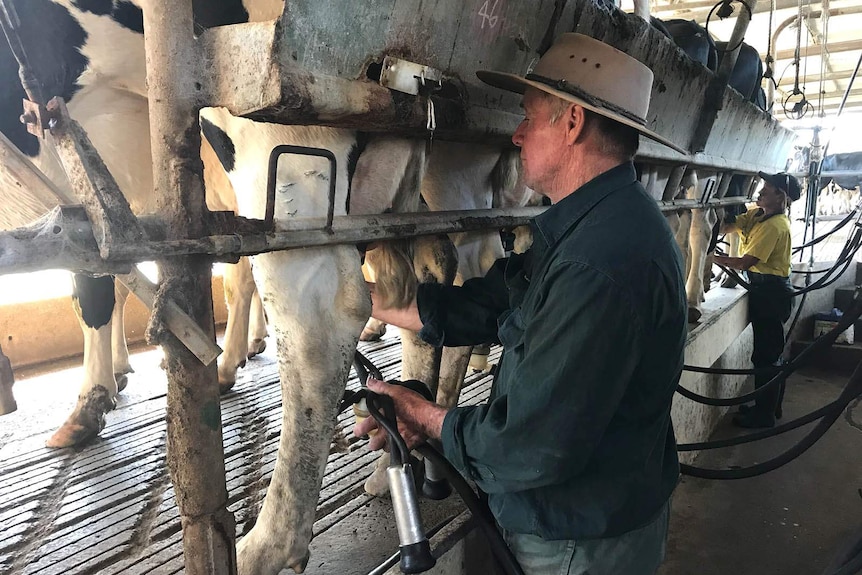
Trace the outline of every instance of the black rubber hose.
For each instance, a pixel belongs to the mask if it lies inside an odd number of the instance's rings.
[[[732,375],[748,375],[771,374],[781,371],[781,368],[777,366],[772,366],[763,368],[745,369],[719,368],[714,368],[686,365],[683,366],[683,370],[692,372],[709,374]]]
[[[836,400],[825,406],[798,418],[775,427],[727,439],[695,443],[677,444],[677,452],[697,451],[728,447],[760,440],[779,435],[793,430],[817,420],[828,414],[832,409],[837,408],[838,404]]]
[[[809,247],[811,247],[823,241],[841,229],[851,221],[857,214],[858,207],[850,212],[841,222],[828,232],[799,246],[792,248],[792,254],[795,254]]]
[[[862,568],[862,564],[858,563],[862,560],[862,533],[860,533],[855,540],[848,545],[844,546],[829,563],[822,573],[822,575],[854,574]],[[855,566],[856,571],[851,570]]]
[[[353,367],[357,374],[360,384],[364,387],[368,378],[369,374],[376,379],[383,381],[384,379],[382,374],[378,368],[364,355],[357,349],[354,355]]]
[[[472,514],[477,520],[480,527],[487,539],[492,552],[506,575],[524,575],[519,563],[496,527],[493,516],[488,508],[477,496],[473,490],[463,477],[444,456],[429,445],[425,444],[417,448],[417,451],[432,462],[441,470],[446,478],[459,494],[461,498]]]
[[[860,317],[862,317],[862,297],[857,296],[853,301],[849,309],[834,328],[819,337],[781,370],[776,376],[759,388],[747,394],[729,398],[715,398],[701,395],[687,389],[680,385],[677,386],[677,392],[691,400],[700,403],[713,406],[729,406],[738,405],[756,397],[769,387],[777,384],[788,376],[806,362],[815,353],[828,346],[832,345],[842,333]]]
[[[820,421],[811,432],[795,445],[775,458],[749,467],[722,470],[702,468],[681,463],[680,468],[682,474],[700,478],[727,480],[749,478],[764,474],[780,467],[796,458],[816,443],[838,418],[849,403],[862,393],[862,363],[860,363],[853,372],[847,385],[829,411]]]
[[[794,297],[808,292],[827,287],[836,281],[841,277],[852,262],[855,255],[862,246],[862,231],[858,230],[853,233],[846,242],[839,257],[834,264],[829,270],[820,270],[817,272],[826,274],[816,280],[813,284],[800,289],[794,290],[792,294]],[[716,264],[749,292],[751,288],[751,284],[747,282],[734,270],[720,264]],[[840,273],[833,278],[829,278],[840,266],[844,266]]]
[[[366,392],[366,405],[370,414],[378,424],[382,430],[386,432],[388,436],[392,463],[396,465],[402,465],[409,461],[409,450],[404,440],[398,431],[394,411],[394,407],[390,408],[392,401],[389,397],[376,394],[370,392]]]

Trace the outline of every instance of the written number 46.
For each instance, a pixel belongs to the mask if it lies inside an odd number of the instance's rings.
[[[499,18],[497,11],[498,5],[500,0],[494,0],[492,4],[490,4],[490,0],[485,0],[477,14],[482,18],[482,23],[481,27],[484,29],[486,22],[490,28],[494,28],[498,24]]]

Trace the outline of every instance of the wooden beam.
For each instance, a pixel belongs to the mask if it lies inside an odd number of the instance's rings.
[[[6,202],[0,206],[0,229],[11,229],[23,226],[41,216],[59,204],[73,204],[77,203],[71,193],[56,186],[8,139],[0,132],[0,186],[6,188]]]

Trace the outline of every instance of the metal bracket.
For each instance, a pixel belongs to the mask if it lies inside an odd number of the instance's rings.
[[[47,105],[51,126],[51,132],[55,139],[56,150],[74,191],[85,208],[92,226],[101,257],[108,260],[125,247],[146,242],[146,236],[140,224],[112,176],[81,126],[71,118],[63,100],[55,97]]]
[[[419,95],[422,87],[432,83],[439,87],[442,82],[442,72],[428,66],[389,56],[385,56],[383,63],[379,82],[383,86],[396,91],[413,95]]]
[[[324,229],[331,232],[334,213],[334,207],[336,191],[337,163],[335,155],[331,151],[326,149],[285,144],[274,147],[270,154],[268,166],[268,172],[266,190],[266,209],[264,223],[264,230],[269,231],[275,231],[274,221],[277,172],[279,159],[283,155],[299,155],[321,157],[330,161],[330,172],[327,217]]]
[[[44,139],[44,134],[46,130],[50,129],[50,115],[45,106],[27,99],[23,99],[23,113],[20,117],[21,123],[25,124],[27,131],[31,134],[41,139]]]

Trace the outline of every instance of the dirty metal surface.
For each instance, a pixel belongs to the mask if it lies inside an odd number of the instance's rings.
[[[30,439],[8,442],[0,448],[0,574],[165,574],[183,572],[180,520],[170,479],[165,464],[165,398],[163,385],[160,392],[124,410],[122,417],[114,418],[96,441],[80,450],[48,450]],[[350,446],[346,451],[331,450],[321,489],[307,574],[366,574],[397,550],[397,536],[388,499],[375,499],[363,493],[362,484],[371,473],[377,457],[365,448],[366,441],[352,437],[353,415],[350,411],[339,416],[339,425]],[[257,367],[222,402],[226,474],[230,509],[236,516],[238,538],[250,529],[259,510],[275,464],[281,416],[280,393],[276,364],[272,359]],[[396,336],[360,347],[388,378],[397,378],[400,372],[400,343]],[[422,502],[425,527],[434,527],[463,510],[457,497],[450,497],[445,503]],[[488,374],[468,374],[461,404],[479,403],[487,396],[491,379]],[[348,387],[358,387],[357,377],[352,372]],[[494,349],[490,361],[497,362],[500,349]]]

